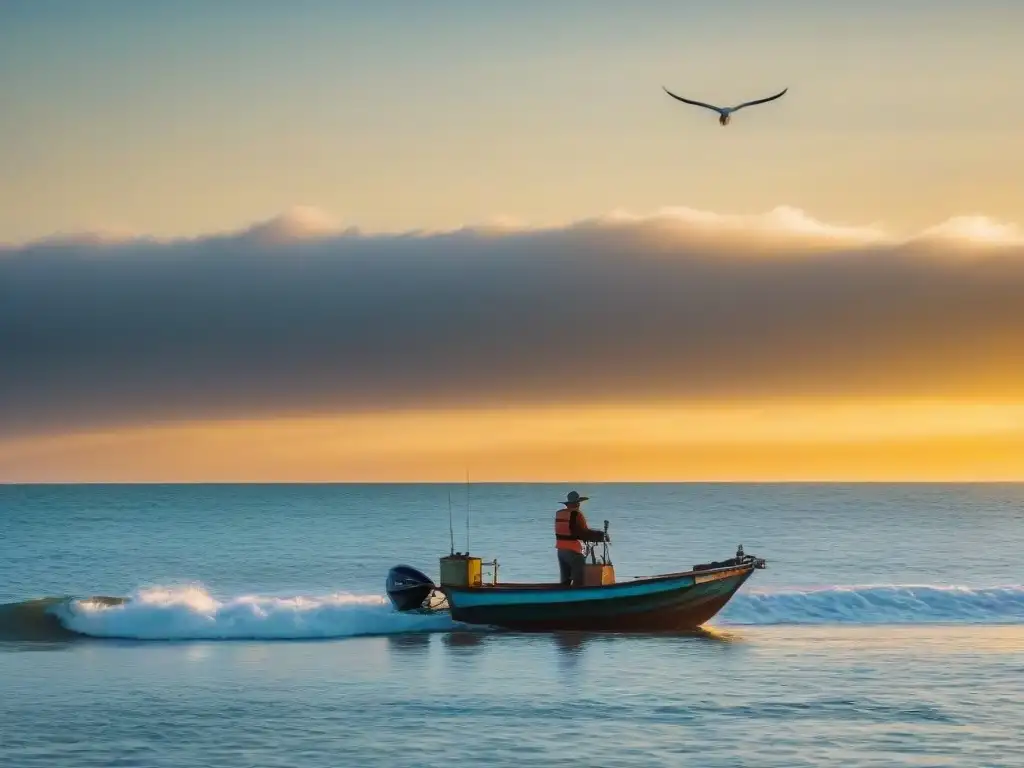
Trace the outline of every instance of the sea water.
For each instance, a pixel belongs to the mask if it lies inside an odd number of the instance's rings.
[[[436,576],[438,558],[454,548],[499,561],[502,580],[552,580],[557,574],[551,519],[570,485],[404,485],[0,486],[0,767],[116,766],[303,766],[587,765],[592,766],[1024,766],[1024,485],[647,485],[610,484],[575,487],[592,498],[584,508],[594,528],[608,519],[618,579],[677,570],[733,555],[737,546],[768,560],[702,634],[652,635],[495,633],[456,627],[444,616],[396,615],[383,594],[387,569],[404,562]],[[93,597],[132,597],[127,604]]]

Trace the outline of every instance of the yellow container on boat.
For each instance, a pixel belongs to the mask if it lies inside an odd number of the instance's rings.
[[[600,564],[588,563],[584,565],[583,586],[599,586],[615,583],[614,567],[609,564]]]
[[[480,558],[458,553],[440,558],[440,586],[466,587],[471,586],[480,586],[482,582],[482,562]]]

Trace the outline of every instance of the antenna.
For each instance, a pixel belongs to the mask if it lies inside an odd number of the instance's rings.
[[[469,476],[469,471],[467,467],[466,474],[466,553],[469,554],[470,550],[470,513],[469,490],[470,483]]]
[[[450,554],[454,556],[454,537],[452,517],[452,506],[451,491],[449,488],[448,495],[449,528],[450,530]]]

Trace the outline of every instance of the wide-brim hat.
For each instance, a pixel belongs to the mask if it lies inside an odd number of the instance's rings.
[[[568,493],[566,500],[561,503],[566,504],[571,504],[578,503],[584,501],[589,500],[589,497],[585,496],[581,496],[578,492],[572,491]]]

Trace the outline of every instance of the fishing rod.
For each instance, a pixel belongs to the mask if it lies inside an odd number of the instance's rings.
[[[449,528],[450,534],[450,554],[454,556],[454,532],[453,527],[452,504],[451,491],[449,488],[448,495]]]

